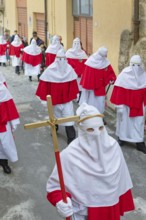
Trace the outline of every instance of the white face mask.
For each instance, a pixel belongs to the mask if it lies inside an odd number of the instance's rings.
[[[59,68],[59,71],[64,72],[64,71],[66,68],[67,62],[66,57],[56,57],[56,61]]]
[[[94,160],[99,160],[100,150],[102,150],[102,148],[104,140],[104,136],[106,131],[104,125],[100,125],[102,126],[97,126],[93,128],[89,128],[81,126],[79,126],[78,131],[78,137],[80,145],[88,155],[89,156]]]
[[[86,135],[96,136],[94,137],[99,136],[100,136],[100,135],[104,129],[104,125],[92,127],[93,128],[86,128],[82,126],[79,125],[79,127],[82,131],[86,133]]]
[[[81,49],[80,42],[78,41],[74,41],[73,44],[73,48],[77,50]]]
[[[53,39],[52,41],[52,45],[59,45],[60,43],[59,39],[55,38],[57,39]]]

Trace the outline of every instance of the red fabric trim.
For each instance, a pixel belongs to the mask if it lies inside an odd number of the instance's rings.
[[[0,132],[5,132],[6,130],[6,126],[7,122],[10,122],[11,121],[19,118],[19,114],[18,113],[15,105],[13,100],[11,98],[11,100],[4,102],[3,101],[0,105]]]
[[[46,97],[47,95],[51,95],[52,99],[52,104],[54,105],[59,104],[63,104],[73,100],[77,98],[77,94],[79,93],[77,82],[76,80],[75,80],[68,82],[61,83],[47,82],[40,80],[36,93],[36,95],[40,97],[41,100],[46,101]]]
[[[110,101],[114,104],[117,105],[125,105],[129,107],[130,109],[129,117],[143,116],[143,105],[146,105],[146,88],[137,90],[126,89],[118,86],[114,86],[114,88],[111,97]]]
[[[37,55],[31,55],[24,52],[23,51],[22,60],[22,61],[33,66],[37,66],[37,65],[41,64],[42,60],[42,53],[41,53]]]
[[[109,83],[111,80],[114,81],[116,80],[116,76],[114,71],[110,64],[107,68],[103,69],[98,69],[92,68],[88,66],[85,67],[85,70],[83,74],[82,75],[80,83],[84,89],[90,90],[94,90],[95,97],[96,96],[105,96],[106,94],[105,88]]]
[[[6,130],[7,118],[7,114],[4,108],[4,107],[3,103],[0,103],[0,132],[5,132]]]
[[[56,54],[46,53],[46,61],[45,65],[48,66],[54,62],[55,60]]]
[[[55,190],[55,191],[48,193],[47,194],[47,200],[54,206],[56,206],[56,203],[60,201],[61,199],[62,201],[62,194],[61,190]],[[66,191],[66,196],[70,198],[71,198],[71,194],[67,192]]]
[[[120,220],[120,216],[123,216],[125,212],[127,212],[131,211],[135,209],[132,195],[131,190],[128,190],[127,192],[119,197],[119,201],[116,205],[105,207],[88,207],[88,220]],[[48,193],[47,194],[47,198],[50,203],[54,206],[56,206],[56,203],[62,200],[62,195],[60,190],[55,190],[55,191]],[[67,196],[71,198],[71,194],[67,192],[66,191]]]
[[[5,55],[6,54],[7,44],[8,43],[0,45],[0,55]]]
[[[124,195],[120,196],[119,201],[116,205],[108,207],[101,207],[95,208],[92,207],[88,208],[88,220],[101,220],[99,219],[106,220],[120,220],[120,216],[123,216],[125,212],[131,211],[135,209],[132,195],[131,190],[128,190]]]
[[[22,52],[21,51],[22,47],[23,49],[24,47],[22,43],[19,47],[14,47],[11,43],[9,53],[10,56],[17,56],[15,57],[19,58]]]
[[[87,59],[79,59],[67,58],[68,62],[72,67],[78,76],[79,77],[81,77],[82,74],[85,70],[85,64],[83,63],[85,63]]]

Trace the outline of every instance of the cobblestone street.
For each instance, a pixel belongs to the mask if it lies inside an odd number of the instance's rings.
[[[35,92],[38,84],[37,77],[33,77],[32,82],[29,81],[22,72],[18,75],[14,73],[14,69],[10,66],[5,67],[0,67],[0,70],[4,75],[6,79],[8,87],[13,97],[19,112],[21,123],[15,134],[15,139],[18,151],[19,161],[14,164],[9,164],[12,168],[12,175],[7,175],[3,173],[2,168],[0,168],[0,220],[57,220],[61,219],[57,214],[56,210],[46,201],[46,183],[54,165],[55,161],[52,142],[52,138],[48,127],[30,130],[24,130],[24,124],[38,121],[46,119],[48,116],[47,109],[40,102],[35,95]],[[130,172],[134,187],[133,188],[133,192],[136,209],[134,212],[128,214],[120,220],[146,220],[146,155],[136,150],[136,146],[133,144],[126,144],[122,149]],[[107,129],[110,135],[116,138],[115,136],[116,116],[114,111],[110,108],[106,108],[105,116],[105,120],[107,123]],[[67,146],[65,132],[64,128],[59,128],[58,135],[59,148],[61,150]],[[77,103],[74,103],[74,108],[77,109]]]

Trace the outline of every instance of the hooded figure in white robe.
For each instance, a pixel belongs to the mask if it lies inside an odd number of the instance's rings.
[[[86,67],[84,72],[82,75],[80,83],[82,87],[82,92],[81,97],[79,103],[80,104],[84,102],[95,107],[102,113],[105,111],[105,106],[106,90],[106,86],[110,84],[113,84],[116,78],[115,72],[114,71],[107,57],[108,50],[104,47],[100,47],[97,51],[97,52],[90,56],[85,63]]]
[[[81,92],[81,87],[80,82],[81,76],[85,69],[85,62],[87,61],[88,57],[86,53],[81,47],[81,42],[79,38],[75,38],[73,41],[73,43],[72,48],[68,49],[66,53],[66,56],[69,64],[73,67],[75,71],[78,76],[78,83],[79,89]]]
[[[11,171],[10,167],[8,165],[8,160],[12,162],[16,162],[18,159],[17,151],[13,135],[14,130],[16,129],[18,124],[20,123],[19,119],[19,115],[18,113],[12,97],[6,86],[1,82],[0,83],[0,166],[2,166],[5,173],[9,174]]]
[[[40,75],[41,64],[42,60],[42,53],[41,49],[37,44],[35,39],[32,39],[31,44],[23,49],[23,53],[22,60],[24,63],[24,72],[27,77],[28,75],[31,82],[32,80],[32,76],[36,76]]]
[[[10,47],[10,56],[12,61],[12,65],[13,67],[20,66],[21,66],[21,62],[22,64],[21,60],[22,50],[24,47],[22,42],[19,36],[17,35],[15,35],[14,39],[11,44]]]
[[[131,57],[129,66],[123,69],[124,70],[120,73],[115,82],[113,92],[111,98],[111,102],[116,105],[117,111],[117,120],[116,135],[118,136],[120,145],[124,145],[124,142],[129,142],[136,143],[137,149],[137,150],[141,151],[146,154],[146,147],[144,141],[144,129],[145,117],[146,95],[146,73],[140,56],[139,55],[135,55]]]
[[[48,46],[45,52],[46,56],[46,66],[48,66],[52,64],[55,60],[56,55],[59,50],[62,49],[63,49],[63,47],[60,42],[60,37],[58,35],[54,35],[56,36],[53,36],[51,44]]]
[[[43,102],[46,102],[46,97],[47,95],[51,95],[52,99],[52,103],[54,108],[54,113],[56,118],[65,117],[74,115],[73,100],[77,98],[78,90],[77,80],[77,76],[74,70],[73,69],[67,62],[64,49],[62,49],[57,52],[57,55],[54,62],[49,66],[46,69],[43,73],[40,78],[40,81],[37,89],[36,94]],[[68,122],[61,124],[61,126],[65,126],[65,128],[67,136],[67,141],[68,143],[72,141],[75,137],[75,135],[74,122]],[[58,126],[56,125],[57,130],[58,130]]]
[[[6,56],[7,44],[6,39],[5,41],[3,36],[0,36],[0,66],[2,62],[3,63],[4,67],[7,61]]]
[[[84,103],[77,109],[76,113],[80,116],[78,131],[78,138],[73,141],[68,147],[61,152],[61,161],[64,179],[67,198],[67,203],[63,203],[62,199],[56,166],[55,167],[47,183],[47,198],[56,207],[59,214],[63,217],[67,217],[73,215],[72,220],[95,220],[99,219],[106,220],[120,220],[120,216],[124,215],[124,212],[129,211],[134,209],[133,199],[131,193],[132,183],[127,166],[118,142],[110,136],[109,136],[103,123],[102,116],[98,110],[94,107]]]

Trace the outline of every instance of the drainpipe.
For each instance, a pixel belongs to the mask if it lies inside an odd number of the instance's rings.
[[[139,39],[139,27],[140,23],[139,16],[139,0],[134,0],[134,16],[133,20],[134,28],[134,44],[136,44]]]
[[[44,5],[45,19],[45,45],[48,46],[48,35],[47,37],[48,33],[48,26],[47,15],[48,11],[47,10],[47,0],[44,0]]]

